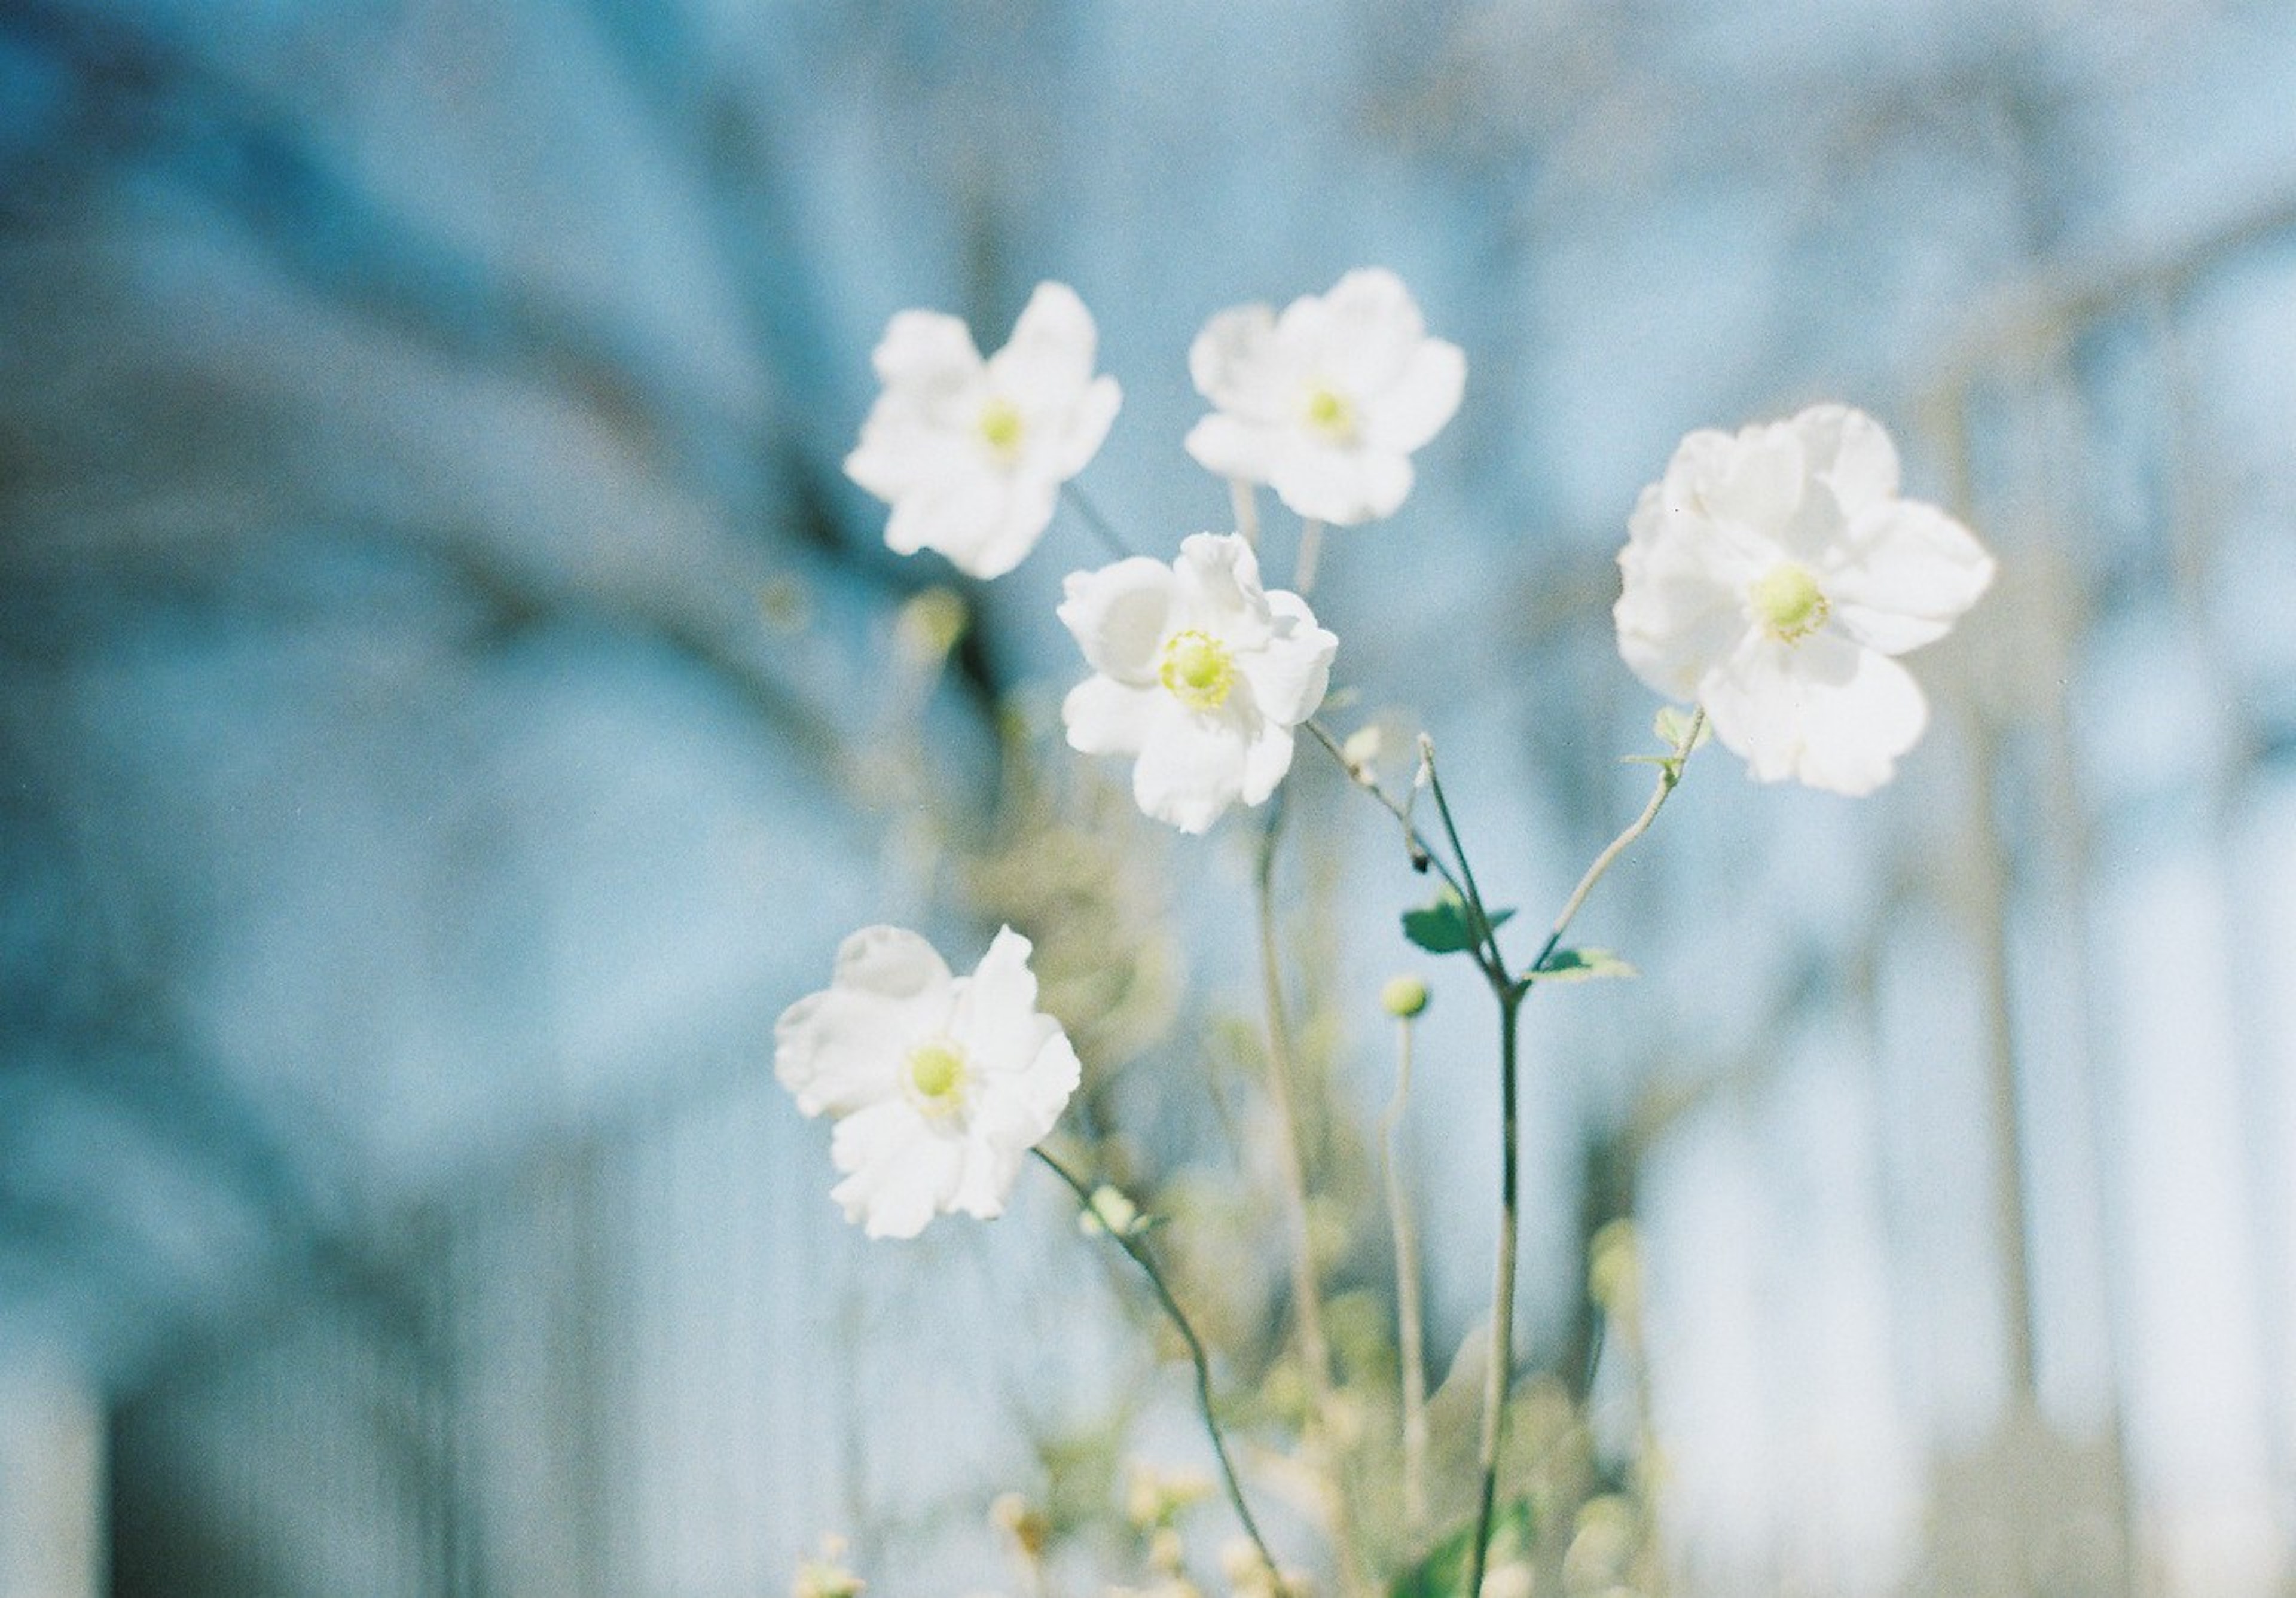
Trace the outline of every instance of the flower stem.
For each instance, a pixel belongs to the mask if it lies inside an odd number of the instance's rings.
[[[1097,540],[1115,556],[1119,559],[1131,557],[1137,553],[1130,547],[1089,497],[1071,480],[1062,485],[1061,494]]]
[[[1496,1501],[1500,1450],[1513,1372],[1512,1326],[1515,1292],[1519,1222],[1519,1124],[1516,1063],[1520,1006],[1528,988],[1508,983],[1496,988],[1501,1014],[1501,1168],[1499,1229],[1479,1456],[1481,1475],[1471,1578],[1465,1590],[1470,1595],[1481,1593]]]
[[[1406,848],[1414,870],[1423,872],[1431,866],[1463,900],[1465,897],[1464,889],[1447,863],[1435,853],[1426,839],[1419,832],[1407,807],[1395,801],[1348,758],[1341,743],[1320,722],[1311,717],[1302,724],[1341,767],[1351,781],[1359,786],[1395,818],[1402,829]]]
[[[1208,1356],[1201,1340],[1141,1239],[1107,1227],[1109,1234],[1146,1276],[1163,1311],[1182,1337],[1193,1363],[1199,1407],[1222,1475],[1226,1496],[1275,1585],[1275,1598],[1285,1598],[1285,1591],[1274,1557],[1250,1511],[1216,1414]],[[1090,1191],[1074,1173],[1040,1146],[1030,1151],[1072,1191],[1085,1214],[1099,1216]]]
[[[1546,943],[1521,980],[1508,979],[1502,965],[1492,984],[1501,1009],[1502,1154],[1499,1248],[1491,1320],[1491,1341],[1480,1442],[1481,1482],[1469,1594],[1480,1593],[1495,1506],[1499,1452],[1512,1373],[1512,1331],[1518,1233],[1518,1105],[1517,1069],[1519,1010],[1533,982],[1596,882],[1622,853],[1647,831],[1681,777],[1685,765],[1703,731],[1703,707],[1695,711],[1669,756],[1659,762],[1660,777],[1643,812],[1597,856],[1556,917]],[[1472,880],[1461,854],[1462,869],[1472,890]],[[1448,807],[1443,807],[1447,831],[1450,831]],[[1459,848],[1456,831],[1450,832],[1454,848]],[[1466,900],[1472,906],[1479,902],[1471,892]]]
[[[1309,518],[1303,522],[1300,543],[1294,564],[1293,590],[1305,599],[1311,592],[1318,571],[1320,553],[1324,530],[1324,522]]]
[[[1408,1016],[1397,1018],[1397,1073],[1395,1092],[1380,1122],[1382,1154],[1392,1231],[1397,1282],[1398,1357],[1401,1372],[1403,1492],[1407,1525],[1415,1531],[1427,1521],[1426,1458],[1429,1443],[1426,1397],[1421,1259],[1398,1135],[1408,1099],[1413,1060],[1413,1021]]]
[[[1307,1180],[1292,1086],[1293,1061],[1291,1032],[1283,994],[1274,893],[1275,865],[1284,813],[1279,795],[1263,829],[1255,874],[1257,912],[1267,1021],[1267,1083],[1275,1128],[1275,1146],[1292,1243],[1291,1262],[1292,1296],[1308,1400],[1311,1432],[1327,1454],[1333,1445],[1328,1427],[1332,1399],[1331,1355],[1323,1321],[1320,1289],[1308,1213]],[[1361,1586],[1346,1505],[1346,1491],[1335,1457],[1330,1458],[1332,1538],[1350,1592]]]
[[[1420,741],[1423,760],[1444,831],[1449,841],[1464,882],[1463,900],[1470,914],[1470,926],[1479,943],[1478,958],[1496,989],[1507,985],[1507,967],[1497,940],[1496,930],[1483,904],[1466,852],[1458,833],[1437,770],[1432,742],[1423,733]]]
[[[1228,483],[1234,518],[1237,531],[1256,552],[1259,545],[1259,528],[1256,487],[1249,481],[1240,479],[1231,479]]]
[[[1706,722],[1702,706],[1696,709],[1672,755],[1660,763],[1660,776],[1644,809],[1593,862],[1552,925],[1550,934],[1529,971],[1536,973],[1559,945],[1562,935],[1598,881],[1622,853],[1648,830],[1672,791],[1679,783],[1687,758],[1698,743]]]

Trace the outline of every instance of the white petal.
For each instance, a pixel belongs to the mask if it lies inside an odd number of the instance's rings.
[[[1221,478],[1255,483],[1267,482],[1271,465],[1283,447],[1284,430],[1274,424],[1246,420],[1235,415],[1218,412],[1199,421],[1185,437],[1185,447],[1189,455],[1208,471]]]
[[[1734,523],[1740,529],[1773,537],[1790,521],[1800,502],[1807,475],[1800,438],[1789,424],[1749,428],[1738,436],[1726,455],[1715,463],[1719,469],[1700,489],[1705,508],[1715,520]]]
[[[840,947],[831,988],[802,998],[785,1011],[776,1023],[775,1076],[795,1096],[803,1114],[842,1114],[897,1092],[898,1069],[916,1040],[939,1028],[952,1005],[952,979],[942,959],[921,936],[901,929],[878,925],[852,933]]]
[[[1425,340],[1415,348],[1390,385],[1365,394],[1363,429],[1365,442],[1382,450],[1408,454],[1424,446],[1447,423],[1458,407],[1464,390],[1465,357],[1458,347],[1439,340]]]
[[[882,397],[865,424],[856,448],[843,463],[847,475],[865,489],[889,503],[896,503],[926,485],[978,474],[978,459],[961,438],[930,421],[913,406],[888,396]]]
[[[1385,268],[1362,268],[1349,272],[1324,295],[1316,333],[1323,343],[1312,365],[1351,391],[1365,397],[1394,385],[1424,338],[1424,324],[1415,302],[1398,276]]]
[[[832,1140],[832,1163],[848,1177],[832,1190],[831,1197],[843,1207],[848,1220],[862,1223],[868,1237],[914,1238],[955,1191],[964,1152],[962,1141],[931,1128],[910,1104],[898,1098],[860,1110],[836,1123]]]
[[[1034,548],[1049,526],[1057,504],[1058,487],[1050,480],[1026,475],[1007,479],[1003,509],[983,537],[964,552],[947,551],[953,563],[971,576],[986,580],[1000,577],[1014,569]]]
[[[1246,747],[1240,796],[1246,805],[1256,806],[1267,800],[1288,771],[1294,757],[1296,740],[1291,729],[1270,721],[1262,723]]]
[[[1215,314],[1192,343],[1189,356],[1190,373],[1197,390],[1220,410],[1247,420],[1273,422],[1288,417],[1294,397],[1299,374],[1276,343],[1275,316],[1265,304],[1251,304]]]
[[[1272,635],[1272,619],[1253,550],[1239,534],[1204,534],[1186,537],[1173,569],[1175,601],[1170,624],[1206,631],[1233,650],[1257,649]]]
[[[1080,1081],[1080,1063],[1070,1041],[1050,1017],[1038,1016],[1038,1045],[1014,1065],[985,1079],[967,1127],[967,1141],[971,1146],[966,1181],[980,1197],[976,1203],[968,1192],[960,1192],[953,1207],[970,1209],[974,1214],[994,1214],[1001,1206],[1024,1154],[1051,1133]]]
[[[1099,450],[1121,405],[1121,390],[1114,377],[1103,376],[1092,381],[1075,400],[1055,414],[1031,420],[1031,425],[1045,429],[1043,442],[1030,448],[1030,469],[1044,474],[1058,484],[1079,473]]]
[[[1853,520],[1846,541],[1822,581],[1842,627],[1866,646],[1889,654],[1901,653],[1940,639],[1988,588],[1997,570],[1993,560],[1966,528],[1938,508],[1917,501],[1890,501],[1873,506]]]
[[[1157,701],[1164,695],[1160,687],[1132,685],[1096,674],[1073,688],[1063,701],[1062,712],[1069,746],[1081,753],[1099,755],[1137,755]]]
[[[1172,614],[1179,598],[1174,569],[1148,557],[1131,557],[1089,572],[1073,572],[1065,579],[1063,599],[1056,612],[1095,670],[1119,681],[1142,686],[1155,682],[1159,651],[1165,637],[1179,625]]]
[[[1801,440],[1809,474],[1826,482],[1846,515],[1853,516],[1871,504],[1895,498],[1899,487],[1899,463],[1896,450],[1884,430],[1866,413],[1837,403],[1808,407],[1795,416],[1790,423]]]
[[[1153,717],[1134,769],[1134,797],[1145,814],[1191,833],[1203,833],[1242,792],[1248,735],[1233,717],[1189,713],[1168,698]]]
[[[1414,478],[1409,460],[1398,453],[1369,448],[1337,448],[1297,438],[1275,461],[1268,480],[1284,504],[1299,516],[1348,527],[1391,513],[1407,496]]]
[[[1057,1023],[1036,1012],[1037,982],[1027,962],[1032,951],[1030,941],[1007,926],[1001,929],[971,976],[957,982],[955,1002],[950,1023],[950,1036],[963,1046],[977,1070],[1011,1075],[1026,1065]]]
[[[832,979],[834,986],[897,1001],[929,997],[943,992],[952,979],[946,963],[927,939],[914,931],[884,924],[860,929],[842,940],[836,955]]]
[[[1718,739],[1749,762],[1751,773],[1759,781],[1798,780],[1809,786],[1855,797],[1870,792],[1893,776],[1896,759],[1918,740],[1927,723],[1926,701],[1908,674],[1892,660],[1822,633],[1792,646],[1758,637],[1706,680],[1701,692]]]
[[[1642,681],[1666,698],[1681,701],[1693,699],[1704,675],[1737,648],[1748,631],[1737,590],[1714,582],[1709,570],[1672,550],[1630,547],[1619,557],[1625,578],[1613,612],[1621,658]]]
[[[981,361],[969,330],[959,318],[939,312],[905,309],[892,318],[873,356],[873,365],[881,381],[889,389],[945,390],[962,386],[979,376]]]
[[[1064,407],[1075,402],[1091,379],[1096,347],[1096,329],[1090,315],[1075,291],[1064,284],[1049,282],[1038,284],[1019,318],[1008,343],[988,361],[989,379],[996,389],[1025,410],[1038,403]]]
[[[1238,664],[1249,681],[1259,713],[1283,728],[1293,727],[1313,715],[1327,692],[1329,672],[1338,643],[1334,635],[1317,626],[1305,601],[1293,592],[1277,590],[1266,594],[1275,627],[1267,645],[1241,657]]]
[[[897,501],[885,534],[889,546],[905,554],[927,547],[939,552],[961,570],[981,579],[1000,576],[1020,563],[1050,523],[1055,492],[1050,485],[1029,479],[1012,479],[984,468],[961,472],[913,490]]]
[[[958,1176],[941,1205],[946,1213],[965,1213],[980,1219],[992,1219],[1001,1215],[1029,1143],[1016,1145],[1010,1137],[983,1137],[976,1133],[963,1143]]]

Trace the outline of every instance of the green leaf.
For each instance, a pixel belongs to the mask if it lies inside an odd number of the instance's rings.
[[[1628,978],[1639,975],[1636,968],[1609,950],[1596,948],[1557,948],[1529,977],[1533,982],[1573,982],[1605,978]]]
[[[1465,1588],[1472,1570],[1475,1525],[1472,1519],[1446,1536],[1419,1564],[1401,1576],[1390,1590],[1390,1598],[1468,1598]],[[1509,1561],[1528,1558],[1533,1548],[1533,1522],[1528,1500],[1518,1500],[1502,1507],[1495,1513],[1485,1572]]]
[[[1431,906],[1405,912],[1400,918],[1405,937],[1422,949],[1436,955],[1472,950],[1478,941],[1472,928],[1472,918],[1464,903],[1447,887]],[[1488,912],[1490,926],[1495,929],[1513,915],[1510,908]]]
[[[1693,714],[1670,705],[1661,708],[1656,714],[1652,729],[1656,736],[1670,751],[1681,750],[1692,725]],[[1712,730],[1710,720],[1699,723],[1697,740],[1684,753],[1688,753],[1703,745],[1711,737]]]

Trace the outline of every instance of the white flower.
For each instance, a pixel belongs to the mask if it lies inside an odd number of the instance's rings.
[[[1618,558],[1625,582],[1614,611],[1622,657],[1648,685],[1675,699],[1703,702],[1716,733],[1765,783],[1789,778],[1847,795],[1866,794],[1885,782],[1926,726],[1927,703],[1910,675],[1891,658],[1941,638],[1990,584],[1996,564],[1968,530],[1935,506],[1898,498],[1898,457],[1882,428],[1860,411],[1829,404],[1734,436],[1702,430],[1681,442],[1661,481],[1644,489],[1630,520],[1630,541]]]
[[[894,506],[886,531],[887,545],[903,555],[932,547],[969,575],[988,579],[1010,570],[1024,558],[1051,521],[1060,485],[1081,471],[1102,444],[1121,400],[1114,378],[1092,376],[1097,334],[1091,316],[1072,289],[1048,282],[1037,287],[1005,347],[984,363],[964,322],[945,314],[909,309],[894,316],[872,359],[883,388],[844,467],[855,482]]]
[[[1237,535],[1199,534],[1187,538],[1172,566],[1140,556],[1069,577],[1059,613],[1096,673],[1069,693],[1062,709],[1070,746],[1084,753],[1135,755],[1134,793],[1144,812],[1193,833],[1203,832],[1234,799],[1257,806],[1271,795],[1292,760],[1294,727],[1309,717],[1323,700],[1337,639],[1316,625],[1305,602],[1290,591],[1263,592],[1254,553]]]
[[[1348,526],[1393,512],[1406,497],[1414,479],[1408,455],[1433,438],[1457,409],[1464,380],[1464,357],[1458,347],[1426,336],[1421,314],[1400,279],[1383,268],[1350,271],[1325,295],[1298,298],[1278,316],[1259,303],[1214,316],[1191,347],[1190,365],[1195,386],[1218,409],[1189,432],[1185,448],[1207,470],[1234,479],[1270,484],[1286,505],[1300,517]]]
[[[857,931],[840,945],[832,986],[791,1004],[776,1023],[775,1073],[805,1115],[834,1117],[832,1160],[845,1177],[831,1195],[873,1237],[914,1237],[936,1213],[964,1212],[986,1219],[1000,1213],[1025,1154],[1050,1131],[1079,1081],[1079,1062],[1058,1020],[1036,1012],[1037,983],[1027,964],[1031,944],[1008,927],[1000,930],[971,978],[955,978],[925,938],[906,930],[880,925]]]

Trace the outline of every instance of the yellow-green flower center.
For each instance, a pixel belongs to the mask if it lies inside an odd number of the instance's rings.
[[[1318,385],[1309,390],[1303,408],[1306,421],[1311,429],[1336,441],[1344,441],[1353,437],[1357,426],[1355,407],[1346,397],[1327,386]]]
[[[921,1108],[933,1115],[953,1114],[963,1107],[971,1076],[969,1062],[961,1049],[947,1039],[935,1039],[914,1048],[907,1059],[908,1085]]]
[[[1024,430],[1023,417],[1018,407],[1001,397],[992,397],[983,406],[976,421],[979,434],[992,454],[1001,460],[1009,462],[1019,454]]]
[[[1177,633],[1163,645],[1158,676],[1165,688],[1192,710],[1211,710],[1224,704],[1233,686],[1234,674],[1232,655],[1223,643],[1200,630],[1189,629]]]
[[[1796,561],[1780,561],[1753,585],[1748,598],[1756,618],[1773,638],[1784,643],[1794,643],[1823,626],[1830,615],[1831,605],[1810,572]]]

